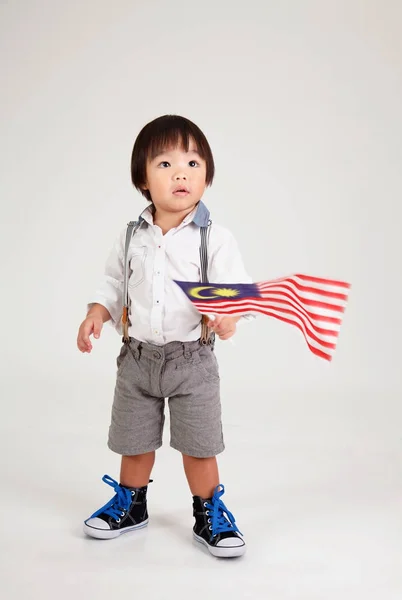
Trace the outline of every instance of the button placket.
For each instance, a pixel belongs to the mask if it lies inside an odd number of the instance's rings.
[[[152,291],[151,325],[153,334],[157,338],[156,341],[160,342],[163,338],[162,318],[164,301],[164,283],[165,261],[165,248],[158,235],[156,241],[156,247],[155,251],[153,272]]]

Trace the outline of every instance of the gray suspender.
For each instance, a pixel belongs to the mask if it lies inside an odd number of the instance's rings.
[[[208,283],[208,239],[210,228],[211,222],[209,219],[208,225],[204,227],[200,227],[200,234],[201,238],[200,251],[201,279],[201,283]],[[210,330],[207,325],[209,319],[207,315],[203,315],[201,323],[201,335],[200,340],[203,345],[205,345],[209,343],[213,343],[215,336]]]
[[[130,324],[129,317],[130,306],[130,302],[128,290],[129,269],[128,258],[128,251],[132,236],[133,236],[139,227],[141,223],[140,221],[135,222],[131,220],[128,224],[126,233],[124,257],[124,274],[123,297],[123,311],[122,315],[123,335],[124,342],[129,342],[128,329]]]
[[[132,237],[141,225],[141,221],[130,221],[127,226],[124,255],[124,274],[123,297],[123,312],[122,316],[123,332],[123,342],[129,342],[128,328],[131,324],[129,319],[130,309],[130,300],[128,290],[129,271],[128,250]],[[208,245],[207,241],[211,220],[206,227],[200,227],[200,238],[201,236],[200,251],[201,279],[201,283],[208,283]],[[207,326],[208,318],[205,314],[202,319],[201,344],[207,344],[213,341],[214,337]]]
[[[207,235],[209,226],[205,227],[200,227],[201,244],[200,245],[200,253],[201,275],[201,283],[208,283],[208,276],[207,272],[208,268],[208,252]]]

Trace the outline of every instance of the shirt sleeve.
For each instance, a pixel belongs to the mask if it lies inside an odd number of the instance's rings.
[[[124,270],[124,249],[125,229],[116,239],[114,245],[111,250],[105,264],[104,273],[95,292],[88,303],[88,309],[95,303],[103,305],[109,312],[111,316],[111,324],[119,330],[120,326],[123,304]]]
[[[244,263],[237,241],[231,232],[224,228],[217,225],[211,224],[210,238],[208,243],[209,251],[209,259],[208,278],[211,283],[223,284],[248,283],[254,283],[246,269]],[[256,315],[252,313],[243,314],[239,321],[250,321],[255,319]]]

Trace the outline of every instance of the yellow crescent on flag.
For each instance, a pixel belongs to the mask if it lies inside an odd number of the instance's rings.
[[[189,290],[189,294],[193,297],[199,299],[211,299],[216,297],[216,295],[207,296],[203,295],[199,295],[201,291],[210,289],[214,289],[214,286],[197,286],[199,287],[194,287]]]
[[[237,296],[239,294],[238,290],[232,288],[228,288],[213,286],[198,286],[196,287],[190,288],[189,292],[188,292],[191,297],[198,299],[212,299],[226,297],[228,298]],[[212,295],[205,295],[200,293],[205,290],[213,290]]]

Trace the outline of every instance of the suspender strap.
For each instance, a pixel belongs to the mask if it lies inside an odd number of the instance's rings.
[[[124,275],[123,298],[123,312],[122,316],[123,334],[123,341],[128,342],[129,340],[128,329],[131,324],[129,319],[130,301],[128,290],[129,269],[128,258],[128,251],[132,236],[133,236],[139,227],[141,222],[130,221],[127,227],[125,244],[124,259]]]
[[[200,227],[201,242],[200,249],[201,276],[201,283],[208,283],[208,276],[207,272],[208,266],[208,254],[207,237],[208,227]]]
[[[206,227],[200,227],[201,242],[200,249],[201,279],[201,283],[208,283],[208,244],[209,228],[211,224],[211,220]],[[207,323],[209,319],[208,315],[203,315],[201,325],[201,336],[200,338],[201,344],[205,345],[209,343],[213,343],[215,335],[211,333],[210,327],[208,329]]]

